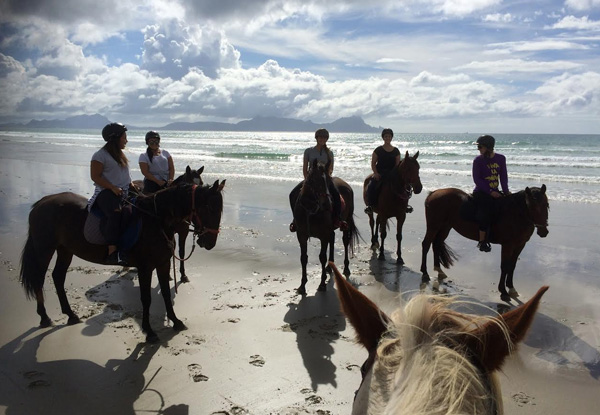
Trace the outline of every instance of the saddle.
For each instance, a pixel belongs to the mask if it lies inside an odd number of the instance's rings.
[[[142,220],[138,213],[131,208],[128,204],[122,208],[120,228],[120,235],[118,243],[119,250],[123,251],[127,251],[131,249],[139,239],[142,227]],[[84,236],[87,241],[92,244],[103,245],[108,245],[108,243],[103,235],[102,230],[106,224],[106,217],[97,206],[93,206],[91,210],[88,212],[84,227]]]
[[[467,200],[460,206],[459,213],[460,216],[463,220],[471,222],[477,222],[477,206],[474,199],[472,194],[469,194]],[[500,203],[496,203],[495,207],[491,213],[491,223],[494,224],[498,222],[501,216]]]

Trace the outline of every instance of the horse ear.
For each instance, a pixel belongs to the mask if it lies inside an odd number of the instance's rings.
[[[546,186],[544,183],[541,188],[542,195],[543,194],[545,194],[546,190]]]
[[[414,158],[416,160],[417,159],[419,155],[419,151],[417,151],[417,153],[413,156],[413,160]]]
[[[505,359],[514,349],[518,343],[522,341],[531,325],[543,294],[548,290],[549,286],[543,286],[538,291],[528,302],[518,307],[499,316],[498,320],[506,326],[510,339],[510,343],[506,338],[505,334],[497,322],[490,321],[484,325],[475,333],[474,340],[468,341],[471,349],[480,360],[484,368],[490,372],[497,370],[501,367]]]
[[[387,330],[386,325],[390,320],[375,304],[351,285],[341,274],[333,262],[328,263],[334,271],[338,297],[340,301],[341,308],[355,330],[358,341],[368,350],[371,350],[377,346],[381,337]]]
[[[405,159],[409,158],[409,154],[408,149],[405,154],[405,158],[404,156]]]
[[[190,175],[191,173],[191,169],[189,165],[187,166],[186,167],[186,175]]]
[[[218,190],[220,193],[223,189],[225,185],[226,181],[226,179],[224,179],[221,183],[218,188]]]
[[[203,166],[197,170],[198,175],[201,175],[202,174],[204,170],[204,166]]]
[[[211,188],[212,189],[216,189],[219,185],[219,180],[217,179],[213,184]]]
[[[526,187],[525,191],[527,195],[531,195],[531,191],[529,187]]]

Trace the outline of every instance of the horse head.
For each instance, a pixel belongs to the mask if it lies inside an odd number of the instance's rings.
[[[301,204],[309,214],[314,214],[320,211],[327,211],[331,210],[331,202],[329,197],[326,177],[328,165],[319,164],[317,160],[314,160],[302,187],[299,198]]]
[[[217,179],[212,186],[194,187],[192,195],[192,222],[194,226],[198,245],[208,250],[212,249],[216,244],[217,238],[220,231],[220,224],[223,208],[223,202],[222,191],[225,185],[226,179],[221,182]]]
[[[455,300],[445,296],[418,295],[388,317],[372,302],[349,283],[339,272],[334,264],[330,263],[334,271],[337,290],[343,312],[355,329],[358,341],[369,351],[369,357],[361,369],[363,380],[357,392],[353,406],[352,414],[413,413],[455,413],[502,414],[502,401],[499,385],[494,375],[518,342],[522,341],[532,322],[542,296],[549,287],[542,287],[533,298],[526,303],[504,314],[494,317],[463,314],[450,307]]]
[[[402,160],[398,166],[398,172],[403,182],[405,183],[406,189],[409,193],[412,190],[415,194],[419,194],[422,190],[422,185],[419,174],[420,166],[417,160],[419,155],[419,151],[412,157],[410,157],[408,151],[406,151],[405,156]]]
[[[547,228],[548,222],[549,202],[546,193],[546,187],[544,183],[541,188],[533,187],[528,187],[525,189],[526,199],[526,204],[529,216],[537,230],[537,234],[541,237],[546,237],[549,232]]]

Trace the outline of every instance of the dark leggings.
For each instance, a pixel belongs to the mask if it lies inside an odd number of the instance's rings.
[[[476,219],[479,225],[479,230],[486,232],[488,231],[494,218],[495,218],[497,208],[496,201],[490,194],[478,191],[473,193],[473,197],[476,205]]]
[[[341,197],[339,192],[337,188],[333,183],[331,177],[327,176],[326,182],[327,182],[328,189],[332,197],[333,211],[334,217],[340,218],[341,212]],[[301,181],[292,191],[289,196],[290,206],[293,212],[304,181]]]
[[[116,195],[110,189],[106,189],[101,191],[95,199],[94,206],[98,207],[106,217],[106,225],[100,230],[109,245],[117,245],[120,233],[121,209],[121,197]]]
[[[143,181],[143,192],[147,194],[154,193],[163,188],[156,183],[152,181],[145,178]]]

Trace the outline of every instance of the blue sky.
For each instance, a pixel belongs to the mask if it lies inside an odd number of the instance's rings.
[[[486,0],[323,1],[275,0],[136,0],[0,0],[0,122],[23,122],[32,119],[59,119],[74,115],[98,113],[127,124],[158,127],[174,121],[215,121],[234,122],[260,115],[328,122],[356,114],[373,126],[388,126],[399,132],[600,133],[600,0],[548,0],[526,1]]]

